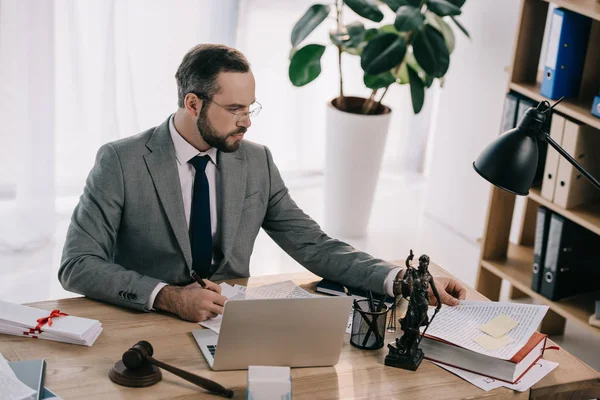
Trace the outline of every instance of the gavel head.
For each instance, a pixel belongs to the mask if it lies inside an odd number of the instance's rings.
[[[126,368],[131,369],[138,369],[147,362],[147,359],[153,355],[153,349],[150,343],[146,341],[140,341],[131,348],[124,353],[122,357],[122,361]]]

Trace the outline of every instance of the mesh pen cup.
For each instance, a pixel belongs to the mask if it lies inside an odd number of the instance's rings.
[[[386,324],[387,315],[390,309],[386,303],[382,305],[381,311],[370,311],[368,300],[361,300],[354,303],[350,343],[354,346],[361,349],[375,350],[384,347]]]

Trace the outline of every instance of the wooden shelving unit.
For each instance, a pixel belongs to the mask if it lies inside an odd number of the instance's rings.
[[[516,196],[494,186],[491,192],[477,280],[476,289],[492,300],[498,300],[502,281],[508,281],[511,286],[511,298],[529,297],[539,303],[548,305],[550,309],[540,329],[546,334],[562,334],[567,320],[582,326],[588,331],[600,336],[600,329],[587,324],[589,317],[594,311],[594,299],[600,299],[600,292],[585,294],[558,301],[551,301],[531,289],[534,238],[537,210],[542,205],[595,233],[600,235],[600,203],[588,204],[572,209],[565,209],[542,197],[539,187],[531,189],[526,201],[518,244],[508,243]],[[537,70],[540,55],[549,2],[587,16],[593,19],[587,53],[578,97],[563,100],[554,110],[572,120],[600,129],[600,119],[590,114],[593,95],[600,93],[600,21],[600,3],[595,0],[522,0],[520,18],[515,42],[512,62],[509,68],[510,81],[507,90],[512,90],[536,101],[550,100],[540,94],[540,75]]]

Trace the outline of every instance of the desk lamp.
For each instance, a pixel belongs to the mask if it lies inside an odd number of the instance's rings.
[[[545,141],[568,161],[592,183],[594,187],[600,190],[600,183],[591,175],[570,155],[550,137],[549,133],[544,131],[544,124],[550,112],[564,98],[560,98],[552,107],[548,101],[541,101],[536,107],[528,109],[516,128],[508,131],[501,135],[486,147],[473,164],[475,171],[485,179],[494,185],[511,193],[519,195],[527,195],[535,177],[538,163],[538,141]]]

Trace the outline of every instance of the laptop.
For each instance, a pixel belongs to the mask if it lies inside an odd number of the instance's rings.
[[[192,332],[195,340],[212,370],[233,370],[246,369],[251,365],[288,366],[292,367],[331,366],[338,362],[343,344],[345,332],[353,298],[348,296],[338,297],[320,297],[289,299],[271,299],[235,300],[227,301],[224,308],[223,317],[219,335],[210,329],[199,329]]]

